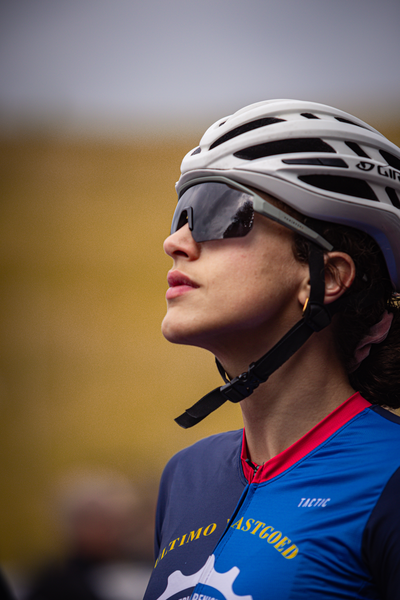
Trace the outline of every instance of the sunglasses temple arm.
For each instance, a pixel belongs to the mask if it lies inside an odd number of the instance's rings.
[[[255,195],[253,198],[253,206],[255,211],[260,214],[285,226],[295,232],[305,237],[322,248],[326,251],[332,251],[333,247],[331,244],[316,232],[288,214],[271,204],[266,202],[260,197]]]

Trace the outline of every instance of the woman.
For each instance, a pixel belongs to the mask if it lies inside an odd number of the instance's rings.
[[[174,261],[168,276],[167,313],[163,322],[163,335],[172,342],[199,346],[212,352],[226,384],[204,397],[176,420],[183,427],[192,427],[225,401],[240,402],[245,430],[209,437],[177,454],[167,465],[161,482],[156,529],[156,564],[145,598],[151,600],[206,599],[243,599],[400,598],[400,518],[396,503],[400,489],[400,419],[387,409],[400,407],[400,311],[397,294],[400,290],[400,150],[367,124],[339,110],[319,104],[288,100],[274,100],[251,105],[209,127],[197,148],[184,158],[177,188],[179,200],[164,250]]]

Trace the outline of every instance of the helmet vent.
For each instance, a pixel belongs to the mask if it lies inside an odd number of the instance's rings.
[[[365,158],[370,158],[370,157],[357,143],[349,141],[345,141],[345,143],[357,156]]]
[[[282,159],[282,162],[286,164],[299,165],[311,165],[326,166],[344,168],[348,168],[348,166],[344,160],[337,158],[324,158],[302,158],[286,159]]]
[[[350,196],[376,201],[378,201],[374,191],[366,181],[356,178],[344,176],[320,175],[306,175],[298,177],[300,180],[308,184],[321,189]]]
[[[386,186],[385,190],[389,198],[392,203],[396,208],[400,209],[400,201],[396,192],[393,188],[387,187]]]
[[[201,153],[201,149],[202,148],[198,147],[191,153],[191,156]]]
[[[365,127],[359,124],[345,118],[341,117],[339,117],[335,116],[334,118],[338,121],[343,123],[359,127],[365,128]]]
[[[282,154],[286,154],[302,152],[314,152],[335,153],[335,149],[319,138],[293,138],[295,139],[279,140],[265,143],[249,147],[234,153],[236,157],[247,160],[253,160],[264,157]]]
[[[270,117],[265,117],[267,118],[258,119],[254,121],[247,123],[228,132],[219,138],[214,142],[210,146],[210,150],[231,139],[249,131],[262,127],[273,124],[285,121],[286,120],[278,118]]]
[[[390,153],[383,150],[380,150],[379,152],[389,165],[397,170],[400,170],[400,159]]]
[[[311,113],[301,113],[301,117],[302,116],[308,119],[318,119],[320,118],[315,115]]]

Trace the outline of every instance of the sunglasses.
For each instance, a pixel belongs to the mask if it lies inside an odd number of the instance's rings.
[[[230,238],[244,237],[251,231],[254,221],[254,214],[257,213],[277,222],[302,235],[327,251],[331,251],[334,247],[317,233],[289,215],[268,202],[248,188],[227,178],[220,176],[214,176],[194,179],[189,182],[180,190],[178,202],[172,221],[171,235],[187,223],[195,242],[200,242]]]

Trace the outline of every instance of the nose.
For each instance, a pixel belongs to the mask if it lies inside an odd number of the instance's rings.
[[[185,225],[166,238],[163,245],[165,253],[169,256],[174,259],[180,256],[181,257],[191,260],[196,260],[200,254],[200,244],[195,241],[187,223]]]

